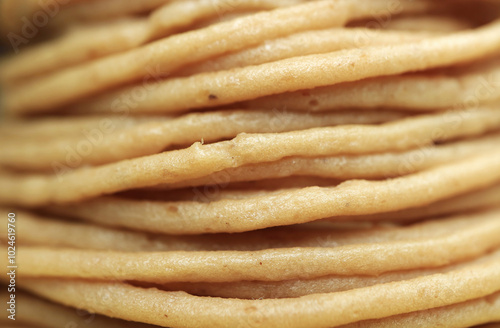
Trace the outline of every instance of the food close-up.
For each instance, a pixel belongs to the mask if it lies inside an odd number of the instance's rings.
[[[0,241],[2,245],[0,284],[1,304],[0,327],[46,328],[117,327],[242,327],[251,328],[500,327],[500,0],[0,0]]]

